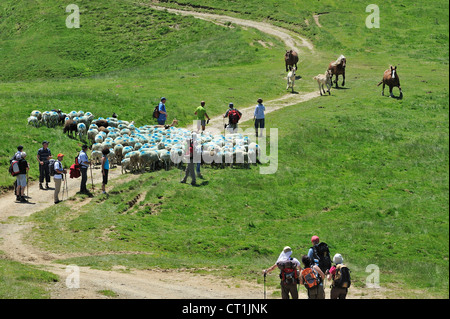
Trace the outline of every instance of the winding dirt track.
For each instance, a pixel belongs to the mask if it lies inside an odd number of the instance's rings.
[[[137,299],[194,299],[198,298],[231,299],[263,298],[263,286],[255,282],[251,283],[238,280],[221,279],[208,275],[199,275],[188,271],[156,270],[141,270],[123,271],[120,266],[111,271],[102,271],[84,267],[80,268],[80,288],[67,288],[66,279],[70,273],[66,271],[66,266],[53,263],[57,259],[72,257],[68,255],[58,255],[42,250],[23,241],[23,234],[31,230],[32,224],[24,222],[24,218],[53,205],[53,190],[39,190],[37,183],[31,183],[29,189],[30,203],[26,204],[16,203],[13,193],[0,196],[0,251],[4,252],[3,258],[17,261],[22,263],[34,265],[59,275],[61,279],[51,290],[51,298],[58,299],[108,298],[98,292],[102,290],[110,290],[116,293],[118,298],[126,299],[130,298]],[[281,28],[265,23],[257,22],[219,15],[171,9],[166,9],[175,14],[188,15],[220,24],[230,22],[236,25],[255,28],[261,31],[278,37],[284,41],[286,45],[298,51],[307,50],[313,50],[312,44],[308,41]],[[320,95],[316,92],[302,94],[288,94],[276,100],[265,101],[266,113],[272,112],[288,105],[294,105]],[[68,179],[68,197],[73,197],[78,190],[80,179]],[[253,116],[254,105],[240,110],[243,114],[242,121],[251,120]],[[219,115],[211,121],[208,128],[222,130],[222,120]],[[100,169],[94,169],[92,174],[95,185],[101,184]],[[116,180],[121,174],[120,169],[112,169],[110,173],[110,180]],[[167,10],[163,7],[152,6],[156,10]],[[301,298],[305,298],[304,289],[301,289]],[[135,175],[130,174],[125,178],[134,179]],[[88,203],[91,199],[85,199],[82,204]],[[267,290],[267,295],[271,297],[271,290]],[[356,288],[354,297],[358,298]],[[95,194],[99,193],[98,185]]]

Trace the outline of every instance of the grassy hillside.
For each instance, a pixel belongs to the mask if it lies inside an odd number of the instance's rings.
[[[375,264],[381,268],[381,286],[394,290],[392,297],[420,297],[448,297],[448,175],[448,87],[448,1],[380,3],[381,29],[365,28],[365,3],[357,1],[253,1],[179,0],[161,4],[205,10],[271,22],[297,31],[313,40],[317,52],[301,56],[299,92],[316,91],[316,85],[310,78],[319,73],[341,53],[348,57],[346,89],[332,90],[332,95],[312,100],[268,115],[266,124],[279,130],[279,169],[275,175],[260,175],[257,168],[219,170],[204,168],[205,183],[196,189],[179,184],[179,171],[148,173],[133,182],[113,184],[110,198],[99,196],[80,211],[70,211],[70,202],[33,215],[31,220],[39,226],[29,238],[44,248],[60,252],[105,252],[104,256],[86,257],[69,260],[78,265],[109,268],[117,264],[139,268],[157,266],[219,269],[218,273],[262,281],[259,270],[271,265],[285,244],[293,247],[296,258],[307,252],[311,235],[317,234],[332,247],[332,254],[340,252],[352,267],[356,287],[365,287],[366,265]],[[32,109],[82,109],[105,117],[114,111],[121,117],[143,124],[150,122],[150,111],[161,96],[167,96],[169,113],[184,125],[192,119],[192,110],[203,98],[212,114],[220,114],[230,100],[241,106],[253,105],[256,97],[271,98],[285,94],[283,55],[285,47],[277,40],[250,29],[226,28],[191,18],[150,10],[144,3],[129,0],[106,5],[104,1],[79,1],[82,12],[82,29],[65,29],[65,6],[55,1],[27,2],[1,1],[0,44],[6,62],[0,73],[0,164],[3,168],[19,140],[29,150],[37,150],[42,139],[51,139],[53,149],[74,155],[79,142],[67,139],[60,130],[26,127],[26,119]],[[381,97],[378,83],[389,64],[397,64],[404,94],[403,101]],[[150,251],[151,255],[108,255],[108,251]],[[138,194],[144,194],[139,202],[129,210],[125,204]],[[0,186],[12,185],[12,179],[1,171]],[[321,29],[313,23],[312,13],[329,12],[320,16]],[[264,48],[256,40],[271,42],[272,46]],[[269,276],[270,284],[277,285],[277,277]]]

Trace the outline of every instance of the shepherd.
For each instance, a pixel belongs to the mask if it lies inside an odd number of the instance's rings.
[[[297,70],[297,64],[299,60],[297,52],[296,52],[292,50],[286,50],[285,57],[284,55],[286,71],[287,72],[292,69],[292,68],[294,65]]]
[[[397,66],[393,67],[391,64],[390,68],[385,71],[383,77],[382,81],[379,82],[377,86],[383,84],[382,91],[382,96],[384,96],[384,93],[385,85],[389,86],[390,97],[394,97],[393,94],[393,87],[398,87],[400,92],[400,94],[399,98],[402,99],[403,96],[402,91],[400,84],[399,77],[397,71]]]
[[[338,87],[338,76],[341,75],[343,76],[342,86],[345,86],[345,76],[346,58],[344,55],[340,55],[336,61],[330,63],[328,68],[331,72],[331,81],[334,74],[335,76],[335,83],[337,89]]]

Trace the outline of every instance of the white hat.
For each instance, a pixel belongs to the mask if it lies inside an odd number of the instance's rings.
[[[341,254],[335,254],[333,258],[333,262],[336,264],[344,263],[343,262],[343,258]]]

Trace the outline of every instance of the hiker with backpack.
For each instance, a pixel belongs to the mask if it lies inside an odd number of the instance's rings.
[[[319,267],[318,265],[314,264],[308,256],[304,255],[302,258],[302,262],[305,268],[301,271],[300,278],[300,285],[304,285],[307,289],[308,299],[325,299],[325,293],[323,285],[323,282],[325,278],[325,275]]]
[[[155,113],[156,109],[154,112],[154,118],[156,114],[157,121],[159,125],[165,125],[166,119],[167,119],[167,115],[165,103],[166,103],[166,98],[164,97],[162,97],[158,106],[157,112]]]
[[[27,173],[29,169],[29,167],[28,163],[25,158],[26,157],[26,153],[22,151],[19,155],[16,153],[14,162],[15,161],[17,161],[17,166],[18,172],[16,176],[16,201],[18,201],[22,203],[26,203],[28,201],[25,197],[25,189],[27,185]]]
[[[84,144],[78,156],[78,163],[80,167],[81,176],[80,193],[83,194],[90,194],[86,186],[87,180],[87,172],[89,167],[91,163],[88,158],[87,154],[88,146]]]
[[[323,273],[328,273],[327,272],[331,267],[331,259],[328,245],[324,242],[320,242],[319,236],[312,236],[311,240],[312,246],[309,250],[307,255],[310,259],[313,264],[317,264]]]
[[[336,264],[331,267],[328,276],[328,280],[332,281],[330,296],[331,299],[346,299],[347,293],[349,288],[351,284],[350,271],[347,266],[343,262],[343,258],[341,254],[335,254],[332,261]]]
[[[10,166],[9,171],[12,176],[17,176],[18,172],[18,162],[21,157],[20,154],[23,150],[23,146],[21,145],[20,144],[17,148],[17,152],[14,155],[9,161]],[[14,187],[15,195],[21,195],[16,192],[17,188],[17,177],[14,182]],[[16,168],[16,172],[14,172],[14,167]]]
[[[67,170],[63,168],[61,161],[63,160],[64,156],[64,154],[60,153],[57,156],[57,160],[54,160],[50,162],[53,163],[53,168],[51,172],[54,178],[55,185],[54,198],[54,203],[57,204],[61,202],[58,197],[61,187],[62,182],[64,179],[63,174],[66,175],[67,171]]]
[[[229,103],[229,108],[223,117],[224,118],[228,118],[229,120],[229,122],[227,126],[230,132],[232,133],[236,131],[237,129],[238,123],[241,117],[242,117],[242,113],[238,110],[235,108],[233,103]]]
[[[280,274],[281,284],[280,282],[282,299],[289,299],[289,295],[291,295],[292,299],[298,299],[298,292],[297,285],[299,282],[299,273],[301,270],[300,262],[295,258],[291,257],[292,253],[292,249],[287,245],[280,254],[278,258],[276,263],[268,269],[263,270],[264,277],[276,268],[280,268]]]
[[[52,159],[52,155],[50,150],[48,147],[49,142],[47,141],[43,141],[42,144],[42,148],[39,149],[37,153],[37,159],[39,163],[39,187],[40,189],[44,189],[42,185],[45,178],[46,184],[46,189],[49,189],[50,176],[49,167],[49,160]]]

